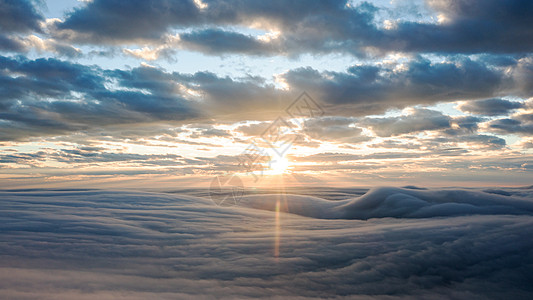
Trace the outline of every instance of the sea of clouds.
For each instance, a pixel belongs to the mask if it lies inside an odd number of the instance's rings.
[[[284,194],[260,194],[243,196],[238,206],[226,207],[215,206],[209,198],[187,193],[165,193],[130,191],[70,190],[0,191],[0,299],[244,299],[248,298],[293,299],[329,298],[350,299],[526,299],[533,297],[533,188],[475,190],[471,189],[424,189],[408,187],[403,188],[374,188],[365,193],[344,194],[331,191],[314,194],[319,196]]]

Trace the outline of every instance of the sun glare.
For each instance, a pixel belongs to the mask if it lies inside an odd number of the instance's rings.
[[[270,167],[268,171],[269,174],[275,175],[279,175],[284,173],[289,169],[290,165],[289,161],[284,157],[276,157],[278,158],[273,158],[270,162]]]

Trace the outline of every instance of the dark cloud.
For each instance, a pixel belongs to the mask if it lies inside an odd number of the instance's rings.
[[[453,130],[454,133],[475,132],[478,128],[478,124],[486,119],[478,117],[470,116],[459,116],[457,117],[453,117],[452,120],[452,127],[454,123],[455,124],[459,127]],[[448,131],[449,134],[454,134],[450,132],[452,131]]]
[[[116,77],[120,84],[125,87],[150,89],[154,94],[169,97],[178,94],[183,97],[190,98],[200,109],[207,114],[219,115],[220,119],[229,118],[242,121],[242,113],[246,112],[247,118],[252,119],[257,118],[261,120],[274,116],[284,109],[284,103],[289,101],[288,95],[281,91],[276,89],[273,84],[265,84],[265,79],[258,77],[231,78],[227,76],[222,77],[210,72],[204,71],[192,74],[168,73],[161,69],[146,67],[141,67],[128,71],[117,70],[108,72],[110,76]],[[186,89],[198,94],[200,96],[193,96]],[[266,109],[270,111],[265,114]]]
[[[427,144],[419,142],[409,141],[405,141],[393,139],[387,139],[383,141],[382,142],[369,144],[368,147],[373,148],[397,149],[419,149],[422,147],[427,147]]]
[[[37,53],[41,54],[45,52],[51,53],[59,57],[78,58],[82,56],[81,50],[76,48],[73,46],[63,42],[59,42],[53,39],[42,39],[34,35],[30,35],[25,37],[14,36],[10,35],[8,36],[0,34],[0,51],[16,53],[26,53],[31,50],[35,50]]]
[[[306,156],[294,156],[293,159],[300,162],[323,162],[327,163],[350,162],[362,160],[371,160],[375,159],[384,160],[392,159],[409,158],[415,158],[420,157],[420,153],[392,152],[381,152],[363,155],[359,154],[337,153],[325,152]],[[336,166],[334,167],[343,168],[340,166]],[[348,167],[353,168],[353,165]]]
[[[336,117],[322,117],[320,118],[313,118],[305,121],[303,131],[305,134],[311,138],[324,141],[332,141],[340,143],[358,143],[370,140],[371,138],[363,134],[361,128],[356,126],[356,118]]]
[[[121,162],[138,163],[144,165],[168,165],[169,162],[172,165],[179,165],[184,163],[180,160],[184,157],[179,155],[171,154],[148,154],[126,153],[118,153],[103,151],[100,149],[95,150],[93,149],[64,149],[60,151],[49,153],[48,152],[47,159],[54,159],[59,162],[72,163],[104,163]]]
[[[53,160],[60,163],[77,164],[115,163],[115,165],[126,163],[131,166],[137,165],[138,166],[179,166],[184,164],[182,156],[174,154],[142,154],[105,151],[105,149],[97,147],[80,147],[76,148],[56,150],[48,149],[31,153],[17,153],[4,155],[0,155],[0,163],[6,164],[11,163],[15,164],[32,166],[37,170],[39,165],[46,161]],[[136,170],[142,173],[142,169]],[[92,171],[87,172],[92,174]]]
[[[56,41],[52,39],[42,41],[44,42],[42,47],[35,47],[38,52],[48,51],[54,53],[59,57],[76,58],[82,57],[82,51],[68,44]]]
[[[484,148],[493,149],[500,149],[506,146],[506,140],[502,138],[494,136],[488,135],[483,135],[479,134],[481,135],[468,135],[459,137],[455,139],[458,142],[464,142],[471,143],[472,146],[478,145],[479,146],[483,146]]]
[[[180,43],[184,47],[210,54],[243,53],[255,55],[280,55],[297,56],[302,53],[317,53],[346,52],[358,55],[365,55],[361,48],[365,46],[364,42],[380,35],[372,23],[374,13],[377,9],[369,3],[363,3],[353,7],[347,5],[346,1],[321,1],[295,2],[276,1],[270,2],[268,8],[258,1],[210,1],[205,13],[209,19],[208,23],[212,24],[218,20],[219,25],[227,23],[249,25],[259,23],[261,27],[267,30],[275,29],[280,35],[268,38],[264,41],[237,33],[208,30],[192,34],[184,34],[179,37],[185,37],[185,43]],[[229,7],[239,7],[230,13],[226,12]]]
[[[158,39],[171,25],[189,25],[197,20],[199,12],[193,1],[146,1],[142,0],[125,2],[117,0],[108,1],[104,0],[96,0],[90,2],[85,6],[70,12],[65,22],[57,24],[57,28],[71,30],[79,33],[93,43],[121,41],[140,39]]]
[[[24,52],[28,50],[28,46],[24,39],[16,35],[31,32],[38,32],[42,33],[40,22],[44,21],[44,18],[36,7],[38,2],[31,0],[0,0],[0,51],[11,52]]]
[[[0,49],[1,51],[12,52],[22,52],[26,50],[26,46],[21,39],[14,37],[0,34]]]
[[[392,144],[384,144],[385,148],[393,148],[396,144],[398,148],[417,149],[426,151],[420,156],[429,155],[455,155],[459,153],[466,153],[473,149],[493,150],[497,149],[501,149],[505,147],[506,143],[505,139],[495,136],[476,133],[477,131],[464,130],[460,129],[446,129],[442,131],[432,132],[431,137],[427,138],[417,136],[418,132],[413,132],[412,135],[402,136],[403,139],[407,139],[407,141],[398,141]],[[379,144],[375,146],[380,146]]]
[[[347,113],[360,115],[380,113],[391,107],[401,108],[415,104],[427,104],[445,101],[454,101],[462,99],[474,99],[490,97],[501,90],[504,82],[504,74],[482,63],[466,59],[451,60],[443,63],[434,63],[424,59],[415,59],[406,64],[403,69],[396,70],[385,67],[379,68],[375,66],[356,66],[349,68],[347,73],[333,72],[319,72],[309,67],[292,70],[283,75],[287,83],[293,88],[305,90],[319,99],[335,106],[329,108],[338,113]]]
[[[0,117],[7,122],[2,128],[2,138],[6,141],[30,136],[53,135],[82,130],[92,130],[119,124],[147,123],[188,120],[201,117],[204,121],[211,116],[229,116],[233,119],[242,117],[241,112],[247,111],[249,117],[260,116],[264,119],[279,112],[285,101],[280,101],[280,96],[288,97],[271,85],[265,84],[262,78],[248,77],[237,80],[207,72],[200,72],[192,74],[168,73],[154,67],[141,67],[128,70],[103,70],[95,66],[85,66],[55,59],[42,59],[30,60],[23,57],[12,58],[0,57],[0,80],[2,84],[0,99]],[[263,113],[267,106],[273,111],[268,114]],[[191,96],[191,91],[200,96]]]
[[[487,64],[492,65],[499,67],[506,67],[513,66],[517,64],[517,60],[521,58],[524,55],[514,55],[492,54],[480,54],[479,57],[480,60]]]
[[[403,134],[428,130],[436,130],[448,128],[450,127],[451,118],[442,114],[441,112],[424,109],[415,109],[410,115],[397,117],[381,118],[369,118],[362,120],[362,124],[371,128],[378,136],[387,137],[399,135]]]
[[[136,1],[125,3],[118,1],[104,1],[96,0],[71,12],[63,23],[56,24],[58,30],[55,34],[60,37],[81,42],[102,43],[115,43],[141,39],[154,40],[160,39],[173,28],[197,28],[212,25],[225,26],[232,25],[257,26],[268,29],[273,28],[292,33],[284,39],[283,46],[272,46],[239,33],[212,29],[182,34],[186,45],[191,45],[193,49],[213,54],[220,53],[229,53],[275,54],[285,52],[282,48],[297,49],[304,52],[306,47],[321,48],[327,52],[334,49],[338,41],[350,35],[352,44],[358,44],[353,38],[372,35],[374,29],[370,22],[375,8],[368,3],[352,8],[347,6],[345,1],[313,1],[299,2],[271,1],[266,5],[260,1],[239,1],[235,0],[205,1],[206,7],[201,9],[192,1],[169,2],[147,1]],[[138,21],[131,24],[132,18]]]
[[[3,140],[14,140],[34,136],[63,134],[74,131],[90,130],[123,124],[154,124],[163,122],[206,121],[215,117],[218,122],[252,120],[270,120],[277,117],[296,97],[294,91],[305,90],[321,103],[331,118],[309,120],[306,128],[310,138],[339,139],[356,143],[368,139],[361,133],[361,127],[371,126],[378,135],[391,136],[426,130],[446,130],[449,135],[473,134],[483,118],[469,117],[449,117],[435,111],[416,109],[410,117],[383,118],[371,118],[354,125],[350,117],[384,113],[387,109],[465,99],[486,98],[505,91],[511,94],[525,94],[520,83],[505,75],[502,71],[472,60],[461,58],[441,63],[435,63],[419,58],[400,66],[393,67],[364,65],[351,67],[345,72],[319,72],[308,67],[292,70],[280,76],[291,86],[291,90],[282,90],[260,77],[248,76],[240,78],[223,77],[209,72],[199,72],[192,74],[169,72],[159,68],[143,66],[127,70],[104,70],[96,66],[87,66],[54,59],[29,59],[21,57],[0,57],[0,78],[2,92],[0,96],[0,117],[5,123],[1,130]],[[479,106],[494,106],[490,100],[475,102]],[[515,131],[527,132],[527,127]],[[530,121],[517,120],[525,124]],[[253,128],[260,125],[246,125]]]
[[[372,53],[404,52],[425,53],[525,53],[531,50],[533,37],[530,31],[533,8],[529,0],[514,0],[503,3],[497,0],[455,1],[447,0],[427,1],[430,12],[445,19],[441,22],[429,23],[425,21],[387,20],[394,24],[390,29],[377,24],[376,18],[383,10],[367,2],[353,4],[346,1],[310,1],[302,2],[270,1],[267,6],[261,1],[248,1],[228,0],[206,1],[203,8],[191,1],[168,2],[148,1],[131,1],[127,2],[96,0],[69,13],[64,22],[55,24],[54,35],[60,38],[85,43],[128,43],[141,40],[148,40],[158,43],[165,43],[164,36],[178,29],[192,29],[193,32],[183,33],[181,47],[212,54],[236,53],[258,55],[283,55],[296,56],[302,53],[320,53],[343,52],[363,56]],[[248,27],[252,26],[267,30],[276,30],[280,32],[279,36],[267,42],[260,41],[255,38],[232,30],[234,25]],[[203,29],[217,26],[225,29]]]
[[[481,115],[491,116],[506,115],[515,109],[524,108],[525,104],[521,102],[513,101],[503,99],[493,98],[495,99],[490,99],[475,101],[465,102],[458,106],[461,111]]]
[[[0,118],[7,122],[2,128],[2,140],[14,140],[32,136],[51,135],[89,129],[106,125],[142,122],[152,122],[160,120],[182,120],[197,115],[182,97],[153,87],[153,93],[120,89],[116,90],[108,88],[109,80],[117,80],[117,78],[107,78],[104,71],[94,66],[85,66],[55,59],[43,59],[29,60],[21,57],[17,58],[0,57],[0,82],[2,82],[2,94],[0,98]],[[9,76],[15,73],[19,76]]]
[[[510,133],[523,135],[527,136],[531,136],[533,133],[533,113],[524,113],[522,114],[516,114],[510,118],[500,119],[494,120],[488,123],[488,129],[496,132],[506,134]]]
[[[232,134],[227,130],[225,130],[214,128],[210,126],[206,126],[206,128],[198,128],[188,137],[195,138],[204,138],[223,137],[232,137]]]
[[[45,20],[36,7],[36,1],[30,0],[0,0],[0,30],[3,34],[7,32],[14,33],[23,33],[31,31],[39,32],[41,31],[40,22]]]
[[[180,45],[181,45],[188,49],[210,54],[231,53],[237,53],[251,55],[264,55],[268,54],[272,55],[276,51],[280,51],[282,50],[277,50],[269,43],[258,40],[252,36],[243,34],[215,29],[208,29],[200,31],[196,31],[189,33],[180,34]]]
[[[487,120],[486,118],[471,116],[456,116],[450,118],[450,122],[451,128],[446,128],[441,132],[448,136],[471,135],[478,132],[480,123]]]
[[[397,24],[395,29],[385,32],[390,40],[382,46],[386,50],[394,49],[399,51],[446,53],[528,53],[533,46],[533,35],[529,29],[533,24],[530,17],[533,12],[533,4],[527,0],[515,0],[502,2],[497,0],[484,1],[478,0],[473,1],[431,0],[426,3],[445,19],[440,24],[411,22],[401,22]]]

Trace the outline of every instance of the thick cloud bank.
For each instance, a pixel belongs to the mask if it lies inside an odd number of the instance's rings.
[[[533,297],[533,241],[530,237],[533,224],[533,189],[443,190],[411,188],[376,188],[359,197],[353,195],[339,200],[340,193],[320,193],[320,197],[289,195],[265,195],[245,196],[237,207],[217,207],[208,199],[180,194],[82,190],[61,191],[33,190],[0,193],[0,294],[7,299],[166,299],[263,298],[286,299],[334,298],[347,299],[525,299]],[[277,202],[279,209],[290,213],[274,213]]]
[[[372,189],[367,193],[357,198],[334,202],[315,197],[292,195],[277,196],[273,195],[247,196],[241,202],[242,206],[271,210],[275,210],[277,201],[281,201],[280,209],[281,211],[308,217],[332,219],[340,218],[351,219],[363,219],[391,217],[398,218],[427,218],[443,216],[486,215],[533,215],[533,201],[527,197],[531,197],[533,193],[514,191],[516,192],[506,192],[495,190],[488,190],[484,192],[452,189],[448,190],[421,190],[413,188],[383,188]]]

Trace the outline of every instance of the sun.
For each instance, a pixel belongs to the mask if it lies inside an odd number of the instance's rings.
[[[268,173],[274,175],[279,175],[285,173],[290,167],[290,162],[284,157],[275,157],[277,158],[273,158],[270,162],[270,168],[268,169]]]

